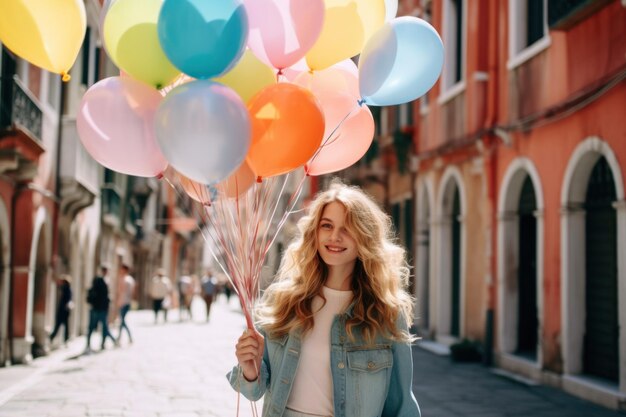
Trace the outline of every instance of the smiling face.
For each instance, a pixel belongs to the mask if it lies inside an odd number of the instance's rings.
[[[346,216],[346,209],[340,202],[331,202],[324,207],[317,231],[317,249],[323,261],[328,266],[330,274],[338,273],[344,276],[350,275],[354,268],[358,254],[356,242],[347,229],[345,224]]]

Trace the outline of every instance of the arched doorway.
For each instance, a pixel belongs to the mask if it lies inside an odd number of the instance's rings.
[[[452,266],[451,277],[450,308],[451,308],[450,335],[456,337],[460,336],[460,318],[461,264],[461,223],[460,218],[461,214],[460,203],[460,197],[458,187],[455,187],[453,194],[451,217],[450,216],[451,228],[451,245],[449,254]]]
[[[462,177],[457,167],[450,167],[443,176],[438,200],[439,213],[437,239],[437,254],[438,258],[436,275],[437,279],[437,340],[445,344],[449,344],[454,342],[464,335],[463,319],[464,315],[464,259],[465,255],[464,244],[464,193],[462,188]]]
[[[583,354],[583,373],[619,383],[619,349],[618,345],[619,333],[618,313],[617,248],[617,219],[616,212],[612,205],[616,200],[615,182],[609,165],[604,157],[600,157],[592,169],[587,188],[585,203],[585,257],[586,261],[585,274],[585,303],[586,309]]]
[[[521,156],[511,163],[503,177],[498,199],[498,242],[497,246],[498,296],[497,331],[498,339],[499,365],[534,379],[539,379],[541,374],[542,352],[540,344],[543,321],[543,269],[544,201],[540,177],[532,161]]]
[[[615,392],[626,393],[626,363],[620,353],[626,352],[626,339],[619,329],[626,325],[626,304],[623,296],[626,292],[626,259],[616,254],[626,253],[626,206],[622,169],[613,151],[607,143],[596,137],[591,137],[580,143],[574,152],[566,169],[561,196],[562,209],[561,226],[561,280],[563,312],[562,316],[564,385],[565,389],[591,389],[596,395],[608,395],[612,401],[619,399]],[[606,390],[612,386],[615,391]]]
[[[537,207],[534,189],[530,176],[526,176],[522,187],[518,209],[519,223],[519,254],[518,281],[517,344],[515,354],[535,361],[537,357],[538,339],[537,279],[537,223],[535,215]]]

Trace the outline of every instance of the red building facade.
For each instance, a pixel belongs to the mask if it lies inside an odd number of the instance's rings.
[[[410,249],[414,264],[415,325],[421,336],[445,347],[465,339],[480,342],[488,362],[523,376],[546,383],[612,408],[623,408],[626,400],[626,332],[619,330],[626,326],[626,204],[624,182],[626,163],[626,7],[625,1],[471,0],[401,0],[398,15],[414,15],[430,21],[444,39],[445,61],[442,77],[427,95],[412,103],[372,110],[378,122],[375,143],[362,161],[342,174],[374,193],[392,214],[401,240]],[[412,145],[407,151],[403,146],[407,136]]]
[[[425,111],[420,114],[415,144],[420,166],[417,177],[418,223],[431,238],[429,248],[418,248],[417,269],[427,256],[430,269],[418,277],[418,282],[428,279],[430,292],[420,298],[431,298],[430,322],[422,324],[441,342],[466,338],[482,340],[498,366],[549,383],[615,408],[626,399],[626,335],[618,329],[626,323],[626,282],[626,206],[623,177],[626,165],[626,128],[622,120],[626,107],[626,10],[620,1],[585,2],[509,1],[442,1],[430,3],[431,21],[443,36],[447,61],[440,82],[429,94]]]

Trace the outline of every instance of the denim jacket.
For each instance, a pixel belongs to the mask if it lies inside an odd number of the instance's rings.
[[[408,343],[398,343],[379,336],[368,346],[357,327],[353,331],[355,342],[350,341],[345,328],[345,323],[349,313],[335,316],[331,328],[331,360],[335,417],[420,417],[420,411],[412,390],[413,366],[411,348]],[[301,347],[301,335],[298,330],[280,338],[270,339],[262,332],[265,337],[265,348],[259,377],[255,381],[249,382],[244,378],[239,366],[235,366],[227,376],[234,389],[240,391],[248,400],[256,401],[265,394],[262,417],[281,417],[285,409],[298,366]],[[407,326],[404,320],[400,320],[400,328],[406,330]]]

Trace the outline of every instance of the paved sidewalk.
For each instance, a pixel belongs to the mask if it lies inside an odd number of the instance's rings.
[[[417,347],[414,351],[414,391],[419,403],[424,417],[606,417],[617,417],[626,415],[604,408],[570,395],[558,389],[540,385],[530,386],[493,373],[489,368],[477,363],[454,363],[447,357],[438,356]]]
[[[234,344],[246,325],[235,298],[228,306],[224,298],[219,298],[214,307],[210,324],[203,321],[204,310],[202,300],[194,300],[195,321],[179,322],[176,310],[171,311],[169,323],[155,325],[150,311],[133,311],[127,316],[136,343],[130,346],[124,337],[120,348],[108,347],[105,351],[81,356],[85,341],[83,337],[73,340],[68,347],[56,351],[48,357],[36,360],[32,365],[0,368],[0,417],[83,417],[102,416],[125,417],[201,417],[216,416],[233,417],[237,415],[237,394],[228,385],[225,376],[235,362]],[[590,404],[552,388],[538,386],[529,387],[495,375],[480,364],[454,364],[446,357],[440,357],[416,347],[414,351],[415,373],[414,390],[424,417],[616,417],[625,415]],[[253,416],[250,402],[241,397],[239,417]],[[99,346],[99,336],[92,340],[93,346]],[[259,415],[263,405],[260,400],[257,404]]]
[[[238,395],[228,384],[225,375],[235,363],[234,344],[245,327],[245,321],[240,312],[236,299],[232,297],[230,306],[222,299],[215,303],[209,324],[204,322],[204,308],[202,300],[194,300],[194,311],[198,321],[179,322],[177,309],[170,311],[168,324],[162,324],[162,315],[156,325],[151,311],[133,311],[127,316],[135,344],[129,345],[124,334],[121,348],[114,348],[109,341],[105,351],[82,356],[86,338],[81,337],[73,341],[68,348],[56,351],[44,361],[36,360],[32,366],[17,366],[0,369],[0,417],[84,417],[88,416],[169,417],[236,416]],[[241,396],[239,416],[253,416],[250,402]],[[100,346],[99,334],[92,338],[92,347]],[[262,400],[256,404],[260,416]]]

